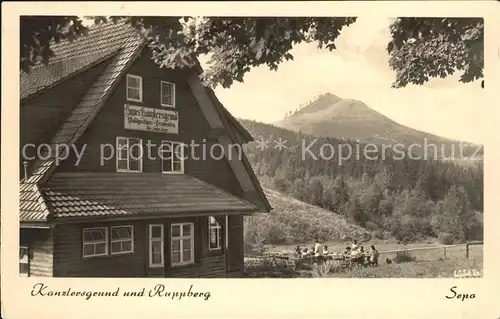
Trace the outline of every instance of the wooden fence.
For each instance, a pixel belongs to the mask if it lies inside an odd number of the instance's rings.
[[[483,245],[483,241],[476,241],[462,244],[450,245],[433,246],[427,247],[405,248],[394,249],[396,250],[379,251],[380,255],[387,254],[397,253],[403,251],[411,252],[418,251],[422,251],[443,250],[443,258],[447,260],[447,252],[452,249],[456,248],[465,247],[465,258],[469,259],[470,257],[471,246]]]
[[[481,245],[485,244],[482,242],[484,241],[477,241],[475,242],[471,242],[466,244],[466,258],[469,258],[470,256],[470,246]]]
[[[443,259],[447,259],[451,252],[451,255],[458,253],[458,256],[462,256],[468,259],[471,257],[471,246],[483,245],[483,241],[477,241],[462,244],[433,246],[410,248],[400,248],[392,250],[379,251],[380,255],[385,255],[396,254],[403,251],[408,252],[416,252],[437,251],[442,250],[443,255]],[[265,253],[261,255],[245,255],[245,267],[268,268],[294,268],[295,264],[292,257],[270,253]]]

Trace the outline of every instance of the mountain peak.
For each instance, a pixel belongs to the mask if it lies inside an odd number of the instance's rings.
[[[292,116],[295,116],[308,113],[313,113],[330,107],[343,99],[329,92],[320,95],[303,107],[297,110]]]
[[[332,99],[332,98],[336,99],[340,99],[341,98],[329,92],[327,92],[318,96],[317,100],[322,99]]]
[[[397,123],[391,119],[369,107],[364,102],[354,99],[342,99],[330,93],[324,93],[305,106],[283,120],[275,123],[279,127],[316,136],[332,137],[337,138],[358,139],[365,143],[373,143],[378,144],[387,142],[408,144],[417,143],[422,143],[426,138],[437,143],[449,143],[450,141],[431,134],[415,130]]]

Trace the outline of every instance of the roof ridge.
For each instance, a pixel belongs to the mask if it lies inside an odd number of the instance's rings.
[[[119,27],[128,23],[121,21],[115,23],[107,21],[109,22],[104,22],[97,25],[94,24],[88,27],[87,28],[87,34],[82,34],[71,40],[69,39],[63,39],[58,41],[52,40],[49,42],[51,50],[56,50],[67,45],[73,44],[75,43],[82,42],[95,35],[97,31],[105,31],[102,29],[108,29],[114,26]],[[46,65],[50,65],[54,61],[56,62],[61,60],[55,54],[49,61],[49,63],[45,64],[41,61],[37,61],[31,68],[42,67]],[[75,56],[71,58],[78,57]]]
[[[96,27],[95,26],[94,30],[71,41],[66,39],[52,45],[51,49],[55,52],[47,64],[40,62],[31,67],[29,72],[20,71],[20,96],[24,99],[28,96],[33,94],[71,74],[77,69],[83,68],[106,55],[123,47],[128,42],[138,39],[142,39],[137,29],[123,22],[119,22],[116,24],[110,22]]]
[[[28,94],[21,98],[22,101],[25,101],[45,92],[53,88],[61,83],[70,79],[88,70],[93,67],[110,59],[118,53],[120,49],[116,49],[95,60],[90,63],[83,66],[66,75],[47,85],[39,88],[35,91],[31,93],[26,93]],[[81,58],[81,56],[75,56],[67,59],[68,60],[74,59]],[[61,63],[67,60],[57,60],[59,61],[54,61],[54,63]]]
[[[50,213],[50,211],[49,209],[46,201],[44,197],[43,193],[40,189],[36,183],[35,185],[34,183],[33,188],[35,192],[39,197],[37,199],[40,206],[46,218]]]
[[[88,26],[87,28],[89,32],[98,30],[101,28],[120,25],[126,25],[130,23],[125,20],[125,19],[120,18],[115,22],[110,19],[107,19],[107,21],[103,21],[96,24],[97,23],[94,23]]]
[[[69,39],[63,39],[57,42],[53,39],[50,44],[52,49],[53,47],[57,48],[61,46],[84,40],[85,38],[95,34],[95,33],[99,31],[102,33],[103,29],[108,29],[115,26],[115,27],[119,27],[123,25],[126,25],[127,23],[123,21],[119,21],[115,23],[111,21],[105,21],[107,22],[102,22],[98,24],[93,24],[87,27],[86,33],[82,34],[71,40]]]

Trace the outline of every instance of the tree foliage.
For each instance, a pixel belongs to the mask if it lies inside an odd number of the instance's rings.
[[[82,23],[81,19],[77,16],[20,16],[20,69],[27,72],[31,66],[40,61],[47,64],[53,55],[51,48],[51,44],[60,42],[62,40],[67,40],[71,41],[82,35],[86,35],[88,30]]]
[[[292,49],[298,43],[316,43],[319,47],[334,50],[336,41],[342,30],[356,21],[355,17],[297,17],[289,18],[213,17],[203,18],[181,17],[90,17],[98,24],[110,20],[114,22],[124,20],[137,28],[148,40],[154,61],[161,66],[173,68],[191,66],[195,63],[193,58],[202,55],[209,55],[208,67],[202,74],[205,84],[214,87],[219,84],[226,88],[231,86],[235,81],[243,82],[244,75],[254,67],[265,65],[271,70],[276,70],[283,61],[293,60]],[[484,24],[481,18],[398,18],[390,27],[392,38],[388,45],[389,64],[396,73],[395,87],[403,87],[409,84],[422,84],[434,77],[444,77],[457,71],[462,71],[461,82],[469,82],[483,77],[483,50]],[[79,17],[45,16],[22,16],[21,21],[21,51],[20,68],[27,73],[30,67],[40,61],[46,64],[53,55],[50,45],[65,39],[72,40],[87,33],[88,29]]]
[[[396,71],[396,80],[392,86],[397,87],[403,87],[410,83],[417,84],[422,84],[434,77],[439,77],[443,78],[458,71],[462,71],[460,82],[470,82],[483,77],[484,55],[484,19],[478,18],[398,18],[390,27],[392,38],[387,47],[390,56],[389,61],[390,67]]]
[[[339,165],[339,153],[330,159],[316,158],[310,156],[302,157],[302,153],[293,148],[280,151],[274,148],[258,149],[255,143],[250,143],[244,149],[253,167],[266,167],[266,170],[256,170],[259,178],[266,185],[307,203],[319,206],[335,214],[342,216],[353,223],[370,231],[379,239],[394,237],[401,242],[409,242],[432,238],[444,237],[451,242],[478,240],[482,239],[483,181],[484,170],[481,162],[460,165],[450,161],[443,162],[431,159],[412,159],[406,156],[398,160],[391,161],[389,157],[367,158],[355,153]],[[253,121],[243,120],[242,124],[254,135],[259,135],[266,140],[271,136],[279,136],[288,141],[288,145],[297,145],[304,141],[306,145],[315,137],[289,131],[266,124]],[[329,144],[336,146],[340,143],[351,144],[351,149],[356,150],[355,142],[322,137],[318,145]],[[320,152],[320,146],[310,148],[317,156]],[[288,189],[283,185],[292,185]]]

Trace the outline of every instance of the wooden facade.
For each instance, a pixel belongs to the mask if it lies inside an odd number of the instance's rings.
[[[228,256],[240,254],[241,250],[238,244],[241,236],[240,231],[229,231],[229,247],[227,251],[223,244],[220,250],[210,251],[208,247],[208,224],[207,217],[194,217],[181,219],[159,219],[144,221],[140,220],[131,222],[126,221],[85,224],[78,224],[58,225],[54,230],[54,247],[53,256],[55,277],[187,277],[225,277],[227,273],[237,273],[242,271],[242,261],[235,258],[231,261]],[[180,221],[192,221],[195,225],[195,262],[189,266],[172,267],[169,262],[170,250],[170,245],[164,245],[165,267],[148,267],[148,224],[163,224],[165,230],[169,230],[171,224]],[[82,229],[86,227],[110,227],[125,224],[134,226],[134,253],[123,254],[112,256],[103,256],[87,258],[82,257]],[[229,220],[235,230],[238,230],[238,217],[230,217]],[[166,231],[165,237],[169,238],[169,232]],[[114,261],[109,263],[110,258]]]
[[[69,145],[83,151],[81,158],[70,152],[69,157],[56,165],[49,160],[23,160],[21,172],[27,170],[21,181],[21,245],[29,251],[28,276],[80,277],[217,277],[238,276],[243,270],[243,215],[261,211],[269,211],[270,207],[245,158],[228,160],[227,156],[214,158],[203,152],[181,161],[176,157],[170,162],[147,156],[136,162],[131,154],[132,141],[138,141],[144,150],[145,142],[158,146],[165,141],[187,145],[194,143],[209,146],[226,141],[237,144],[248,142],[247,134],[207,89],[200,90],[200,86],[193,77],[194,69],[175,69],[161,68],[151,60],[149,51],[138,45],[131,49],[102,54],[82,69],[21,100],[21,150],[25,144],[56,144],[68,137]],[[150,126],[128,122],[126,112],[141,109],[172,112],[175,129],[161,132]],[[100,37],[105,32],[113,33],[125,26],[110,26],[88,36]],[[128,147],[123,158],[117,147],[121,143]],[[35,154],[33,146],[23,154],[31,159]],[[102,151],[117,151],[113,156]],[[30,84],[22,78],[21,86]],[[77,41],[66,46],[79,46]],[[137,40],[131,35],[130,44]]]

